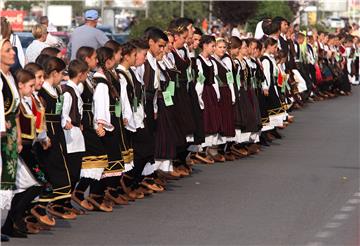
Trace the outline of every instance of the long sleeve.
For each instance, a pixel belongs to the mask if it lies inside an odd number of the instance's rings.
[[[72,98],[70,94],[71,93],[65,92],[63,95],[63,105],[61,119],[61,124],[62,128],[64,128],[66,124],[67,121],[71,123],[71,117],[70,119],[69,115],[71,108],[72,102]]]
[[[124,120],[125,118],[129,120],[132,116],[132,112],[130,103],[128,98],[127,89],[127,82],[123,75],[120,75],[120,83],[121,91],[120,95],[122,110],[122,115]]]
[[[232,72],[232,62],[230,58],[228,57],[226,57],[222,59],[223,62],[229,71]],[[235,77],[234,79],[234,83],[228,85],[231,92],[232,100],[232,104],[234,104],[236,99],[235,94],[234,84],[235,82]]]
[[[268,59],[264,59],[262,62],[263,70],[265,77],[264,83],[263,81],[262,84],[262,89],[265,90],[269,89],[271,82],[270,64],[270,63]]]
[[[133,132],[137,131],[136,130],[136,128],[133,116],[133,112],[129,100],[127,92],[127,82],[123,75],[120,75],[120,80],[121,92],[120,97],[122,109],[122,115],[123,119],[127,119],[128,123],[128,124],[125,128]]]
[[[17,47],[18,57],[20,63],[23,68],[25,65],[25,56],[21,42],[18,36],[19,35],[15,35],[15,44],[16,42],[15,46]]]
[[[0,80],[0,133],[6,131],[5,124],[5,120],[4,103],[2,89],[3,85],[3,81]]]
[[[202,83],[198,81],[197,80],[195,87],[196,92],[197,92],[198,97],[199,105],[201,109],[204,109],[204,103],[202,99],[202,96],[204,85],[203,81]],[[198,71],[198,74],[203,74],[203,70],[202,67],[200,60],[197,59],[196,62],[197,67]]]
[[[171,64],[175,64],[175,59],[173,53],[171,53],[171,52],[167,54],[167,58],[173,63]]]
[[[212,85],[216,93],[218,101],[219,99],[220,101],[220,95],[219,82],[217,78],[215,77],[218,75],[218,71],[217,64],[214,62],[212,62],[214,69],[214,79],[215,83]]]
[[[109,95],[109,90],[107,85],[103,83],[99,83],[96,87],[93,97],[93,105],[94,123],[94,127],[96,130],[99,123],[100,123],[104,125],[104,129],[108,131],[113,131],[114,127],[111,123],[111,117],[109,109],[110,100]]]

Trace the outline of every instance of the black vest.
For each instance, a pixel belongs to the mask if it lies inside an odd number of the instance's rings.
[[[71,120],[71,124],[77,127],[80,127],[81,119],[81,114],[79,113],[78,102],[78,98],[74,89],[71,87],[67,85],[62,85],[62,89],[63,93],[67,92],[71,95],[72,99],[72,103],[71,108],[69,114],[69,116]]]
[[[273,64],[270,58],[266,56],[262,56],[260,59],[261,61],[268,60],[270,65],[270,76],[271,80],[269,86],[275,85],[275,81],[274,76],[273,74],[274,70]]]
[[[144,75],[143,77],[146,94],[146,98],[152,99],[155,94],[154,82],[155,76],[155,70],[153,70],[148,60],[146,60],[144,64]]]
[[[206,85],[210,85],[215,84],[214,77],[214,65],[208,66],[201,56],[198,56],[197,60],[198,58],[202,64],[203,74],[205,78],[204,84]],[[198,75],[198,70],[197,73]]]
[[[218,60],[213,57],[209,58],[217,64],[218,74],[219,77],[222,83],[222,86],[228,86],[226,73],[230,71],[226,68],[225,68],[223,64],[218,61]]]
[[[188,82],[187,74],[187,70],[190,65],[191,65],[191,61],[189,57],[188,59],[187,53],[185,48],[181,49],[182,50],[183,50],[185,54],[183,59],[176,51],[171,51],[173,55],[175,60],[175,64],[177,68],[180,72],[179,77],[179,81],[182,82]]]

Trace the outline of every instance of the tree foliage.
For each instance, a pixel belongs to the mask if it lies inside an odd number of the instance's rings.
[[[163,29],[167,28],[169,23],[172,19],[180,17],[181,13],[181,1],[159,1],[157,2],[149,2],[149,7],[148,11],[149,15],[149,19],[143,16],[139,19],[138,23],[131,28],[130,38],[142,36],[143,32],[147,27],[152,26],[156,26]],[[190,2],[184,1],[184,17],[201,19],[208,16],[209,12],[209,2]]]
[[[259,3],[254,1],[221,1],[217,2],[213,2],[213,15],[219,18],[225,23],[234,24],[234,25],[239,24],[243,24],[247,22],[249,18],[253,16],[255,11],[257,10],[257,7]]]
[[[30,11],[33,6],[43,6],[45,5],[44,1],[28,1],[30,0],[24,1],[15,0],[11,1],[6,1],[5,4],[5,9],[7,9],[10,7],[13,9],[28,11]],[[73,10],[73,16],[80,16],[83,14],[84,8],[84,1],[69,1],[65,0],[61,1],[54,0],[49,0],[47,5],[71,5]]]
[[[258,22],[265,18],[273,18],[277,16],[281,16],[285,18],[291,22],[294,15],[293,9],[289,6],[290,1],[263,1],[258,3],[257,9],[254,14],[250,20],[248,20],[247,26],[247,30],[253,32],[255,31],[256,25]]]

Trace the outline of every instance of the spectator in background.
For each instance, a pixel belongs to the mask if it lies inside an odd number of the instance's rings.
[[[15,58],[15,63],[11,66],[10,71],[12,72],[13,76],[19,68],[23,68],[25,65],[25,56],[19,37],[15,34],[13,33],[12,28],[10,23],[5,17],[1,17],[1,36],[5,39],[9,39],[14,50],[16,55]]]
[[[26,56],[27,62],[35,62],[36,59],[41,52],[44,48],[49,47],[49,45],[45,43],[48,34],[46,25],[36,24],[32,29],[32,33],[35,39],[31,43],[26,50]]]
[[[208,22],[206,18],[204,18],[201,25],[202,27],[202,31],[205,33],[209,32],[208,31],[208,26],[209,28]]]
[[[241,34],[240,32],[241,26],[242,25],[238,25],[233,27],[231,32],[231,36],[234,36],[240,38]]]
[[[49,21],[47,16],[41,16],[39,20],[40,24],[46,26],[48,34],[46,39],[45,43],[52,47],[61,48],[62,45],[63,47],[63,43],[57,37],[52,35],[50,32],[56,32],[57,30],[55,26],[49,26]]]
[[[97,10],[87,10],[84,15],[85,19],[85,24],[75,29],[71,35],[69,44],[71,52],[71,60],[75,59],[77,50],[83,46],[88,46],[96,49],[104,45],[109,39],[104,32],[96,28],[99,16]]]

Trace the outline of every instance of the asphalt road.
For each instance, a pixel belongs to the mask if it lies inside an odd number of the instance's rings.
[[[359,180],[359,88],[354,88],[352,96],[311,104],[305,109],[295,112],[295,123],[281,132],[284,136],[283,140],[278,140],[270,147],[265,149],[258,155],[233,162],[208,166],[196,166],[193,176],[170,183],[167,192],[155,195],[127,206],[117,208],[111,213],[92,212],[71,222],[57,220],[57,226],[50,232],[44,232],[38,235],[30,235],[28,239],[12,239],[10,243],[4,245],[228,245],[360,245],[359,212],[360,197]]]

